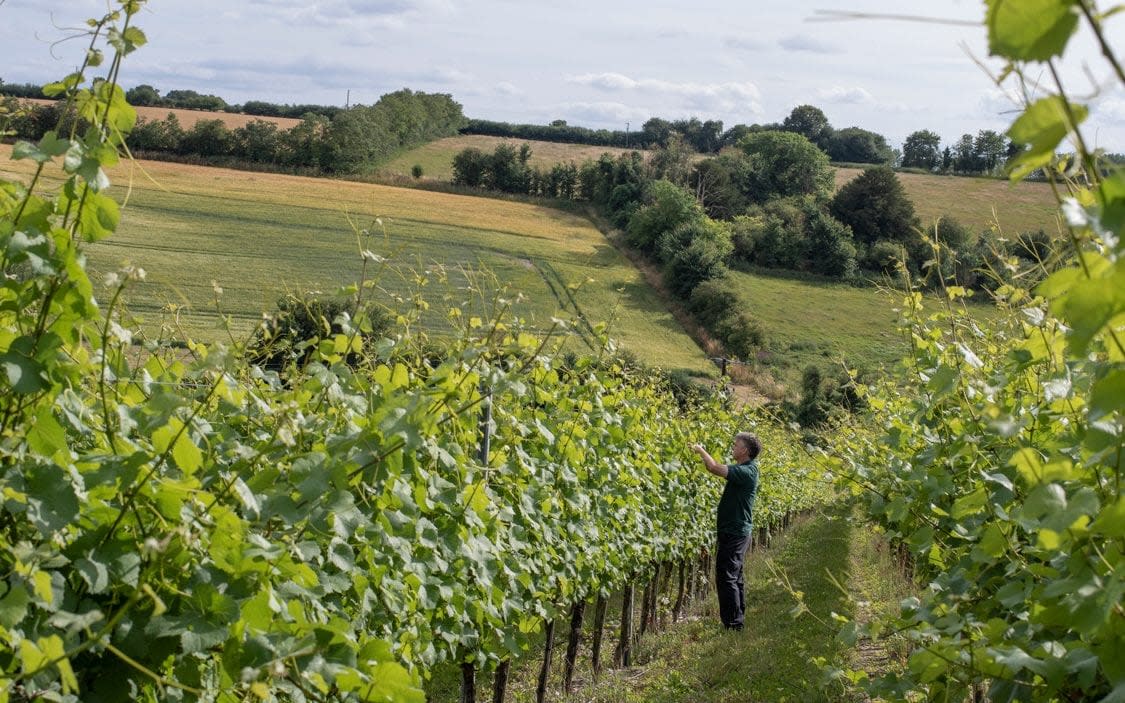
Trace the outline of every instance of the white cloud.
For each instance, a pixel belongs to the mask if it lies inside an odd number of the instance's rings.
[[[724,47],[731,49],[746,51],[758,51],[766,49],[767,45],[762,41],[749,37],[733,36],[723,38],[722,43]]]
[[[757,101],[761,99],[760,91],[755,84],[748,82],[705,83],[699,82],[674,82],[657,79],[634,79],[619,73],[599,73],[565,77],[567,82],[593,87],[605,91],[634,91],[697,98],[721,98]]]
[[[494,87],[495,92],[500,95],[509,96],[516,96],[524,94],[521,90],[510,82],[503,81],[496,84]]]
[[[557,113],[562,114],[578,123],[586,121],[604,125],[632,122],[639,131],[639,125],[655,113],[651,110],[632,106],[617,102],[571,102],[558,105],[555,109]]]
[[[810,37],[802,35],[792,35],[777,41],[780,47],[789,51],[825,54],[835,54],[842,53],[842,50],[832,45]]]
[[[829,88],[821,89],[817,91],[818,101],[834,104],[874,104],[875,100],[871,93],[861,87],[848,87],[836,85]]]

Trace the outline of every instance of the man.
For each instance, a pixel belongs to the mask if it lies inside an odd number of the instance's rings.
[[[743,559],[753,531],[752,510],[759,483],[758,456],[761,450],[761,444],[757,437],[747,432],[740,432],[734,438],[732,452],[735,463],[728,465],[720,464],[699,444],[691,448],[699,454],[709,472],[725,480],[725,487],[717,509],[718,545],[716,555],[716,585],[721,620],[725,628],[742,631],[744,622],[744,600]]]

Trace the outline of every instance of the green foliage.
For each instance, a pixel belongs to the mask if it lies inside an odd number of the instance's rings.
[[[867,170],[841,188],[831,202],[830,211],[838,220],[850,226],[857,242],[868,244],[881,240],[907,242],[914,238],[918,225],[913,206],[895,173],[889,167],[874,167]]]
[[[883,136],[874,132],[856,127],[850,127],[833,132],[828,142],[827,152],[832,161],[850,163],[893,164],[895,155]]]
[[[422,165],[418,164],[414,164],[411,169],[411,176],[416,180],[422,178],[424,174],[424,169]]]
[[[868,391],[875,421],[870,432],[850,430],[833,461],[888,534],[911,553],[915,575],[926,587],[904,603],[900,614],[864,628],[872,636],[891,631],[905,632],[913,646],[905,670],[874,682],[870,693],[888,700],[931,700],[1116,701],[1124,699],[1122,595],[1125,591],[1125,504],[1120,480],[1125,469],[1125,324],[1125,217],[1125,180],[1120,172],[1102,170],[1084,146],[1078,126],[1086,112],[1057,95],[1029,105],[1018,119],[1020,143],[1034,145],[1013,172],[1018,177],[1070,132],[1078,133],[1080,178],[1055,185],[1070,192],[1060,203],[1070,242],[1064,263],[1031,289],[1017,264],[996,291],[1009,313],[995,328],[981,328],[961,312],[964,288],[946,285],[947,309],[937,314],[922,311],[920,293],[910,293],[903,304],[912,351],[904,366],[910,393],[888,382]],[[1060,55],[1082,12],[1100,39],[1103,19],[1089,4],[1047,0],[1015,3],[992,0],[987,17],[991,51],[1010,62],[1005,74],[1023,81],[1041,69],[1024,64]],[[1031,235],[1018,245],[1037,259],[1056,259],[1050,238]],[[1107,45],[1103,45],[1119,79],[1125,79]],[[1043,105],[1057,105],[1046,119]],[[1064,174],[1049,168],[1048,179]]]
[[[665,280],[670,289],[680,298],[687,299],[696,286],[705,281],[722,277],[726,272],[726,254],[719,243],[710,239],[700,238],[691,241],[687,246],[677,251],[667,262]]]
[[[901,165],[905,168],[920,168],[930,171],[937,170],[941,165],[941,140],[938,134],[929,130],[920,130],[912,133],[907,137],[903,145]]]
[[[277,312],[266,319],[255,333],[246,350],[247,359],[251,363],[276,372],[284,371],[290,364],[302,370],[315,355],[321,340],[335,340],[343,334],[349,341],[343,357],[345,363],[355,365],[362,357],[374,355],[374,344],[390,330],[394,319],[389,313],[369,305],[357,311],[355,301],[289,294],[278,301]]]
[[[688,411],[644,375],[583,360],[561,371],[547,354],[550,341],[501,313],[491,320],[453,315],[460,333],[440,352],[423,336],[386,342],[373,354],[361,343],[368,321],[311,305],[281,306],[291,328],[310,325],[308,343],[291,346],[305,368],[281,379],[224,346],[188,345],[188,352],[138,340],[122,310],[123,291],[144,274],[131,268],[108,280],[102,301],[83,268],[85,244],[112,234],[120,218],[104,169],[116,162],[136,118],[116,83],[120,60],[113,60],[109,80],[86,84],[84,68],[49,89],[66,95],[90,126],[16,144],[12,154],[37,166],[29,183],[0,181],[0,249],[4,271],[23,266],[27,274],[0,280],[0,497],[0,571],[6,574],[0,614],[0,698],[58,700],[242,700],[422,702],[419,680],[434,664],[469,662],[484,668],[524,650],[536,630],[574,601],[613,590],[654,562],[687,558],[711,542],[716,485],[702,482],[688,444],[724,442],[733,427],[752,426],[770,449],[771,482],[759,499],[755,520],[773,525],[787,512],[823,502],[825,485],[800,464],[788,432],[763,418],[733,413],[716,402]],[[131,21],[143,4],[130,0],[92,28],[122,57],[144,42]],[[494,433],[491,454],[478,455],[479,410],[491,403]]]
[[[832,172],[827,155],[802,135],[789,132],[761,132],[748,135],[738,145],[749,160],[748,174],[742,190],[752,202],[763,203],[774,198],[798,195],[830,193],[834,184]]]
[[[645,192],[644,203],[628,221],[627,236],[630,245],[645,253],[653,254],[657,252],[659,243],[663,235],[671,232],[681,225],[703,217],[702,209],[692,194],[668,181],[659,180],[650,183]]]
[[[782,123],[783,129],[800,134],[824,151],[828,150],[834,131],[827,117],[821,109],[811,105],[801,105],[794,108]]]

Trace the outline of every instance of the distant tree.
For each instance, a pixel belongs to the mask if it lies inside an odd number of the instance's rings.
[[[882,135],[856,127],[850,127],[833,132],[829,140],[828,153],[832,160],[838,162],[881,164],[892,164],[894,160],[894,153]]]
[[[146,84],[141,84],[131,89],[126,92],[126,99],[132,106],[157,106],[161,105],[162,101],[160,94],[153,86]]]
[[[687,248],[694,242],[707,241],[715,245],[724,260],[732,254],[731,229],[729,223],[718,221],[705,217],[695,217],[664,233],[659,239],[656,249],[657,258],[666,262],[671,261],[678,253]]]
[[[806,213],[805,224],[806,256],[806,266],[810,271],[823,275],[841,278],[849,278],[856,270],[856,250],[851,229],[818,207]]]
[[[203,95],[193,90],[173,90],[167,92],[161,103],[170,107],[188,109],[216,111],[222,111],[227,108],[227,104],[222,98],[212,95]]]
[[[557,119],[550,122],[549,125],[550,127],[559,128],[567,126],[567,121],[562,119]]]
[[[209,157],[226,156],[230,154],[234,145],[233,135],[221,120],[217,119],[197,121],[183,136],[180,143],[181,153]]]
[[[279,129],[276,122],[256,119],[234,130],[232,135],[233,141],[232,151],[237,155],[248,160],[260,163],[272,163],[276,161],[280,144]]]
[[[131,149],[138,151],[155,152],[162,152],[172,154],[182,152],[181,143],[185,133],[174,113],[169,113],[164,120],[147,120],[141,119],[127,137],[127,143]]]
[[[671,134],[663,145],[654,152],[649,162],[653,179],[662,179],[670,181],[681,186],[687,185],[692,168],[692,159],[696,151],[681,134]]]
[[[661,236],[692,220],[704,217],[702,209],[691,193],[668,181],[658,180],[650,183],[646,191],[642,205],[628,221],[627,236],[630,245],[646,253],[655,254]]]
[[[414,179],[417,180],[422,178],[424,174],[424,167],[420,164],[414,164],[411,169],[411,174]]]
[[[751,128],[744,124],[738,124],[724,132],[720,140],[720,148],[736,147],[742,139],[751,133]]]
[[[951,149],[947,146],[942,150],[941,161],[941,172],[948,172],[952,167],[954,163],[954,157]]]
[[[730,219],[744,212],[750,203],[740,187],[747,180],[748,159],[742,152],[732,151],[715,157],[697,162],[690,177],[690,186],[709,217],[720,219]]]
[[[843,186],[832,200],[829,208],[832,215],[841,222],[850,226],[856,241],[865,244],[871,244],[879,240],[906,242],[914,239],[918,225],[913,205],[894,172],[889,167],[882,166],[866,169],[863,173]]]
[[[666,142],[668,138],[674,131],[672,123],[657,117],[653,117],[646,121],[642,127],[642,134],[648,144],[663,146]]]
[[[687,299],[699,283],[724,276],[727,271],[723,250],[714,242],[703,238],[691,242],[688,246],[677,252],[667,264],[665,275],[665,279],[673,292],[682,299]]]
[[[934,171],[941,166],[940,136],[934,132],[927,130],[919,130],[910,134],[904,142],[902,152],[902,166],[918,168]]]
[[[969,134],[963,134],[957,142],[953,145],[952,160],[953,169],[959,172],[968,173],[979,172],[980,169],[977,162],[973,136]]]
[[[473,147],[469,147],[456,154],[452,163],[452,180],[454,184],[472,187],[478,187],[483,185],[487,168],[488,156],[479,149]]]
[[[798,133],[804,136],[811,142],[823,150],[827,150],[833,130],[825,113],[820,109],[811,105],[801,105],[794,108],[785,119],[782,124],[784,130]]]
[[[743,191],[751,202],[764,202],[774,197],[818,193],[829,193],[834,185],[834,176],[827,156],[804,136],[792,132],[770,131],[751,134],[744,138],[739,146],[748,159],[747,177],[743,185]]]
[[[329,146],[327,137],[331,124],[331,119],[319,114],[309,113],[304,115],[299,124],[280,134],[279,157],[281,164],[289,166],[319,168],[328,157]]]
[[[973,154],[974,162],[980,171],[987,173],[993,172],[1002,164],[1007,152],[1007,141],[1004,136],[992,130],[980,130],[973,141]]]

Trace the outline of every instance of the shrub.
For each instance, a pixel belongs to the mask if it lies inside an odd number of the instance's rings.
[[[889,167],[876,167],[865,170],[862,174],[843,186],[829,205],[832,216],[851,227],[855,240],[867,244],[882,240],[906,242],[913,236],[918,224],[913,205],[894,172]]]
[[[411,169],[411,174],[414,179],[418,179],[422,178],[424,174],[424,170],[422,164],[414,164]]]
[[[688,303],[688,308],[699,322],[709,327],[716,327],[719,322],[725,318],[734,314],[738,304],[738,298],[732,289],[732,283],[726,276],[701,282],[691,293]]]
[[[274,371],[283,372],[291,363],[300,369],[311,359],[316,342],[344,332],[343,319],[355,316],[355,304],[352,300],[324,299],[289,294],[277,302],[277,313],[265,321],[258,329],[247,348],[247,357],[252,363]],[[382,336],[390,329],[393,318],[384,311],[368,307],[362,310],[363,319],[352,319],[350,327],[357,330],[363,343],[367,344]],[[360,356],[350,352],[346,360],[352,364]]]
[[[806,219],[806,247],[807,265],[810,271],[824,275],[845,278],[853,276],[856,266],[856,249],[853,241],[851,229],[828,214],[818,209],[808,215]]]
[[[765,340],[765,335],[762,326],[750,313],[742,312],[725,317],[718,323],[716,331],[728,352],[734,356],[743,359],[752,358],[758,349],[762,347]]]
[[[733,246],[731,242],[731,229],[728,224],[702,216],[683,223],[673,230],[666,232],[660,237],[656,249],[657,258],[662,261],[670,261],[680,252],[696,241],[706,241],[714,243],[720,251],[723,258],[729,257],[733,250]]]
[[[644,203],[629,220],[627,231],[628,240],[630,245],[646,253],[653,254],[662,235],[689,221],[703,217],[702,209],[692,194],[668,181],[659,180],[651,183],[645,192]]]
[[[666,282],[673,292],[682,299],[687,299],[695,288],[704,281],[721,277],[726,273],[725,256],[719,245],[712,241],[702,239],[694,241],[678,253],[669,261],[666,271]]]

